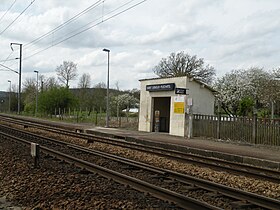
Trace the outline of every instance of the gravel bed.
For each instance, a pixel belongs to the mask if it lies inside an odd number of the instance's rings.
[[[190,164],[184,163],[155,155],[152,155],[148,153],[142,152],[137,151],[107,144],[95,142],[90,144],[87,144],[77,138],[68,137],[63,135],[58,135],[54,133],[42,131],[37,129],[29,128],[30,131],[46,135],[52,138],[58,138],[65,141],[75,144],[86,146],[93,149],[106,152],[128,158],[138,161],[144,162],[155,166],[171,170],[186,174],[211,181],[231,187],[258,194],[277,199],[280,199],[280,185],[272,182],[261,180],[243,176],[232,175],[227,172],[222,172],[211,169],[205,167],[197,166]]]
[[[58,135],[53,133],[47,132],[47,134],[43,131],[39,131],[39,133],[43,133],[53,138],[57,138],[75,144],[79,144],[88,147],[92,149],[110,153],[138,161],[150,164],[158,167],[163,168],[204,179],[235,188],[250,192],[255,193],[280,200],[280,185],[275,183],[258,179],[242,176],[234,175],[227,172],[216,171],[212,169],[191,164],[181,162],[156,155],[124,148],[103,143],[96,142],[88,144],[76,138],[68,137],[62,135]]]
[[[32,209],[36,210],[45,209],[154,209],[162,208],[169,209],[179,209],[162,201],[134,190],[129,187],[122,185],[102,177],[98,175],[85,173],[78,169],[69,165],[41,154],[40,165],[40,169],[34,169],[32,159],[29,153],[29,148],[21,144],[8,141],[0,138],[0,163],[1,167],[0,176],[0,203],[0,208],[5,209],[4,204],[9,204],[6,207],[12,205],[7,202],[11,202],[18,206],[22,206],[13,209]]]
[[[131,150],[116,146],[112,146],[108,144],[100,143],[96,142],[89,144],[84,143],[86,142],[79,140],[81,139],[66,136],[31,128],[29,128],[30,131],[40,134],[72,143],[81,145],[86,146],[92,149],[107,152],[124,157],[143,162],[159,167],[175,171],[193,176],[204,179],[235,188],[250,192],[255,193],[280,200],[280,185],[272,182],[261,180],[243,176],[232,175],[227,172],[222,172],[211,169],[205,167],[197,166],[190,164],[184,163],[155,155],[152,155],[148,153]]]
[[[273,198],[280,199],[280,185],[275,183],[270,182],[242,176],[233,175],[226,172],[215,171],[215,170],[204,167],[197,166],[190,164],[184,163],[155,155],[126,149],[120,147],[112,146],[101,143],[96,142],[88,146],[92,149],[103,151],[111,153],[138,161],[141,161],[158,167],[163,168],[204,179],[228,186],[246,191],[263,195],[269,197]]]

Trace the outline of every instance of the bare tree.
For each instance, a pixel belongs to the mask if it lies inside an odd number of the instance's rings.
[[[101,82],[97,84],[94,86],[94,88],[99,89],[106,89],[106,84],[103,82]]]
[[[23,82],[22,99],[24,106],[24,110],[27,112],[33,113],[35,110],[35,100],[36,86],[36,82],[35,78],[26,78],[24,82]]]
[[[65,84],[68,89],[69,86],[69,81],[72,80],[76,79],[78,75],[77,74],[77,64],[76,64],[71,61],[64,61],[62,62],[64,63],[59,66],[57,66],[56,71],[58,76],[58,80],[64,84]]]
[[[46,86],[46,89],[54,88],[55,87],[59,87],[59,85],[57,79],[54,77],[50,77],[48,78],[47,78],[45,86]]]
[[[31,87],[32,88],[36,87],[36,82],[35,78],[33,78],[29,77],[28,79],[27,77],[23,83],[23,88],[24,86],[23,91],[26,89],[29,89]]]
[[[203,58],[199,58],[198,59],[196,55],[192,56],[188,54],[187,54],[182,51],[183,52],[176,53],[172,53],[166,58],[162,58],[158,65],[154,67],[154,73],[160,77],[164,78],[167,77],[189,76],[190,76],[209,84],[213,81],[215,74],[215,68],[209,65],[205,65]]]
[[[48,90],[55,87],[59,87],[60,86],[57,80],[54,76],[50,77],[45,77],[44,75],[40,75],[39,77],[40,83],[40,89],[41,91]]]
[[[91,84],[91,79],[90,74],[86,73],[82,74],[82,75],[79,80],[78,87],[83,89],[88,88],[90,88]]]

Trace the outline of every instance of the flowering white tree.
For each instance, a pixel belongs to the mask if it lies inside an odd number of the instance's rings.
[[[276,101],[280,101],[280,67],[275,69],[274,69],[271,71],[269,80],[267,84],[268,88],[269,87],[266,94],[270,96],[270,100]]]
[[[117,111],[125,109],[126,111],[126,116],[128,117],[129,112],[130,108],[134,108],[138,106],[139,102],[139,99],[135,98],[134,96],[129,94],[130,93],[123,93],[125,94],[115,96],[112,101],[112,103],[116,106],[117,110]]]
[[[232,71],[221,78],[219,78],[216,82],[214,86],[215,88],[218,92],[217,98],[225,112],[230,115],[236,115],[239,103],[240,100],[244,97],[245,91],[243,87],[244,87],[244,81],[241,75],[244,73],[244,70],[234,70]]]
[[[216,81],[215,86],[216,90],[219,92],[217,96],[222,108],[224,109],[227,114],[233,115],[237,116],[242,100],[250,100],[254,102],[253,105],[257,106],[257,105],[261,103],[266,105],[272,97],[274,97],[271,91],[271,77],[272,79],[271,73],[265,71],[261,68],[253,67],[255,68],[250,68],[246,70],[242,69],[243,70],[232,70],[232,71]],[[248,109],[252,109],[252,107],[246,107]],[[252,106],[252,103],[247,103],[251,106]]]

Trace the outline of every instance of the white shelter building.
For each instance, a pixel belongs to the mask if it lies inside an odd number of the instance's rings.
[[[204,83],[192,78],[185,76],[181,77],[145,79],[139,81],[141,82],[139,122],[139,131],[154,132],[164,132],[178,136],[187,136],[187,123],[189,114],[194,113],[192,114],[214,115],[214,106],[215,98],[214,93],[215,91]]]

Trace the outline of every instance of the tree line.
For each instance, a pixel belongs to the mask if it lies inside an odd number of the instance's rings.
[[[216,77],[216,71],[214,67],[205,63],[204,59],[200,58],[195,55],[191,55],[182,51],[177,53],[172,53],[164,59],[163,57],[153,69],[154,73],[161,78],[184,76],[192,77],[210,86],[216,90],[216,104],[222,108],[224,114],[232,116],[250,116],[256,113],[260,116],[266,117],[280,114],[280,67],[268,70],[260,67],[253,67],[245,69],[234,69],[219,78]],[[89,115],[92,111],[99,112],[106,112],[106,85],[101,82],[92,86],[90,74],[84,73],[78,78],[77,68],[77,64],[70,61],[65,61],[55,69],[57,77],[46,77],[40,74],[38,108],[41,113],[54,114],[56,107],[65,110],[71,108],[87,110]],[[110,104],[111,114],[117,116],[125,109],[127,114],[130,108],[139,106],[140,95],[140,91],[136,89],[124,91],[119,90],[118,82],[110,91]],[[34,113],[35,109],[35,101],[36,83],[35,78],[27,78],[23,84],[23,99],[22,110],[28,113]],[[12,96],[11,111],[17,111],[16,93]],[[69,83],[77,78],[79,79],[78,88],[69,89]],[[14,87],[14,92],[17,92]]]
[[[267,117],[271,116],[273,118],[275,113],[279,118],[280,110],[280,67],[268,70],[260,67],[253,67],[245,69],[234,69],[220,78],[215,77],[216,73],[214,67],[206,64],[203,58],[198,58],[196,55],[192,56],[183,52],[172,53],[167,57],[162,59],[154,68],[154,73],[160,77],[164,78],[169,77],[185,76],[192,77],[213,87],[217,92],[215,93],[216,97],[216,104],[221,106],[223,113],[232,116],[250,116],[257,113],[260,117]]]
[[[90,74],[86,73],[82,74],[78,79],[77,65],[71,61],[64,61],[61,65],[57,66],[55,70],[58,77],[47,77],[43,75],[39,75],[38,92],[38,113],[46,115],[52,115],[65,112],[69,110],[87,110],[87,114],[89,115],[93,112],[102,113],[106,111],[106,85],[102,82],[92,86],[91,78]],[[123,110],[125,110],[125,115],[129,113],[130,108],[138,107],[139,105],[140,91],[136,89],[121,91],[117,83],[115,88],[110,89],[110,101],[111,115],[116,116],[121,115]],[[22,95],[22,104],[21,109],[27,114],[35,114],[36,102],[36,96],[37,82],[35,78],[28,78],[23,82]],[[17,87],[13,86],[11,101],[11,112],[17,112]],[[70,82],[75,79],[79,80],[77,88],[69,88]]]

